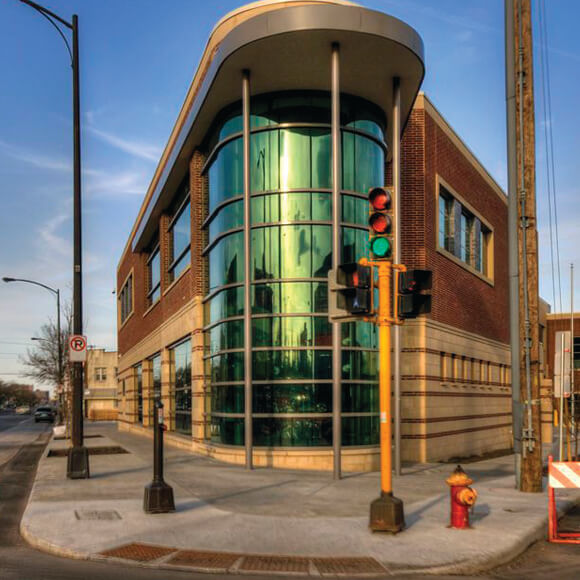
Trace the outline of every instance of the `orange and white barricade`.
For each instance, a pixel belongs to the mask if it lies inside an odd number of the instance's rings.
[[[548,508],[549,512],[548,533],[548,542],[580,544],[580,532],[558,532],[558,517],[555,499],[555,489],[576,489],[580,488],[580,462],[554,462],[549,455],[548,489]]]

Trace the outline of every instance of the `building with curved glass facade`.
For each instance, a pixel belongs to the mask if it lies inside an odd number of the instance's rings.
[[[328,271],[338,263],[355,261],[368,254],[368,189],[390,183],[392,162],[399,166],[397,127],[407,127],[402,149],[401,244],[404,264],[438,270],[432,258],[442,258],[476,282],[475,310],[504,299],[504,270],[494,266],[494,242],[504,236],[494,211],[504,220],[504,194],[422,94],[411,112],[423,75],[422,44],[417,34],[401,21],[345,1],[256,2],[226,16],[215,28],[120,261],[118,272],[121,425],[137,431],[150,427],[153,401],[159,397],[165,404],[170,441],[229,462],[331,470],[337,454],[344,470],[369,470],[377,466],[379,429],[377,332],[373,324],[360,321],[333,325],[328,318]],[[481,370],[491,356],[507,382],[507,341],[502,324],[462,324],[453,348],[445,325],[452,327],[458,314],[434,307],[433,315],[411,322],[403,332],[401,396],[404,459],[427,460],[454,450],[453,435],[430,436],[430,414],[441,415],[428,396],[431,369],[437,365],[439,389],[445,393],[447,373],[460,380],[455,356],[461,356],[461,372],[473,383],[477,359],[482,382],[498,391],[493,403],[505,407],[503,384]],[[456,148],[449,171],[439,171],[440,160],[428,158],[427,136],[431,126]],[[453,166],[471,167],[472,181],[453,175]],[[505,428],[490,446],[498,449],[506,439]],[[453,272],[440,278],[449,286],[459,274]],[[429,442],[440,437],[447,438],[443,447]],[[480,337],[475,350],[471,335]]]

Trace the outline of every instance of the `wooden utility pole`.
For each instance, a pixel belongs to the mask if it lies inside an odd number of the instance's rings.
[[[535,171],[535,132],[533,78],[533,55],[531,9],[531,0],[505,0],[512,6],[513,70],[514,75],[515,121],[512,126],[515,130],[515,144],[515,179],[510,179],[511,184],[516,185],[516,190],[508,193],[517,195],[518,228],[519,286],[519,360],[512,360],[512,366],[519,363],[519,385],[513,383],[512,388],[520,390],[521,430],[521,467],[519,475],[519,490],[529,492],[542,492],[542,455],[540,401],[538,253],[536,220]],[[508,128],[510,123],[508,106]]]

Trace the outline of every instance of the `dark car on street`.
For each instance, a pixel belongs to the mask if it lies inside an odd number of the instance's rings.
[[[43,407],[38,407],[34,413],[34,419],[36,423],[43,421],[53,423],[55,418],[56,412],[52,407],[46,406],[41,406]]]

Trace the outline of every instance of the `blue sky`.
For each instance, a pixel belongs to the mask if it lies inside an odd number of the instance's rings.
[[[84,297],[86,331],[91,345],[116,348],[115,274],[117,263],[145,192],[190,83],[213,25],[227,12],[246,3],[242,0],[46,0],[44,5],[68,20],[76,11],[80,24],[84,248]],[[71,74],[66,48],[54,29],[36,12],[16,0],[0,1],[0,200],[0,275],[34,279],[61,289],[65,299],[70,299],[72,283],[72,141]],[[427,74],[422,88],[501,186],[506,186],[503,0],[365,0],[362,5],[389,13],[407,22],[422,35],[425,45]],[[580,128],[575,99],[580,83],[580,51],[576,43],[580,4],[573,0],[546,1],[558,203],[563,309],[569,309],[569,265],[572,260],[580,268],[580,247],[576,235],[580,188],[575,175]],[[37,329],[56,311],[50,293],[26,284],[1,284],[0,289],[0,379],[22,380],[18,353],[24,353]],[[538,196],[541,294],[552,303],[552,286],[547,214],[544,131],[541,109],[540,67],[536,69]],[[580,290],[574,301],[580,306]]]

